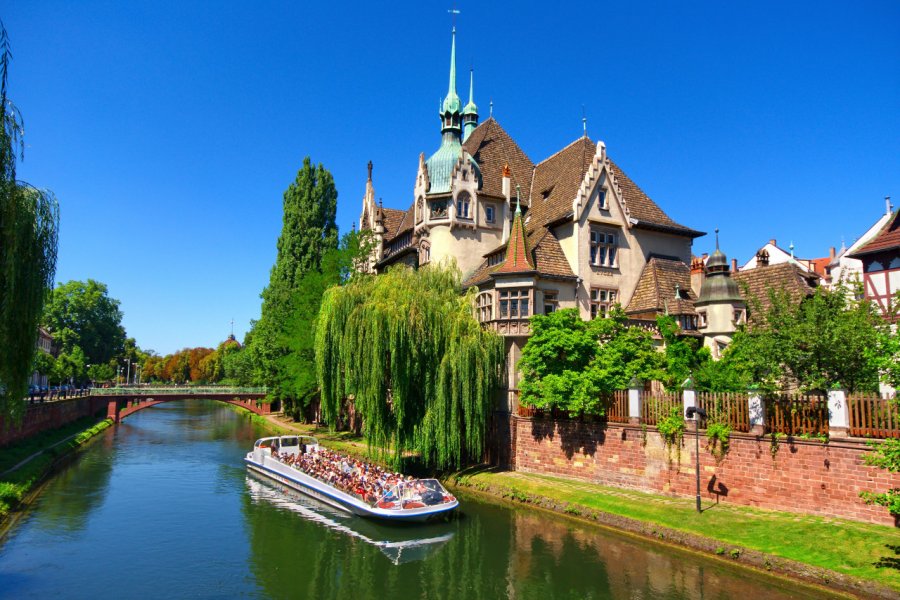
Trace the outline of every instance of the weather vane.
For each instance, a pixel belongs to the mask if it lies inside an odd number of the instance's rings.
[[[456,15],[460,14],[460,10],[456,9],[454,3],[454,7],[448,10],[448,11],[452,16],[452,25],[455,30],[455,23]]]

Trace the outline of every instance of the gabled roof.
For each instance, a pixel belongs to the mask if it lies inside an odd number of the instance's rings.
[[[529,249],[529,257],[534,270],[539,277],[563,279],[576,279],[556,236],[545,227],[526,234],[526,244]],[[507,263],[504,261],[490,266],[490,257],[505,253],[508,244],[504,244],[487,254],[485,259],[479,267],[463,284],[464,288],[482,284],[491,280],[493,275]]]
[[[571,214],[572,206],[584,178],[594,159],[597,145],[587,137],[583,136],[535,166],[531,192],[529,229],[544,226]],[[675,222],[626,175],[611,159],[607,159],[610,171],[621,194],[630,218],[635,226],[642,227],[695,237],[703,234]]]
[[[384,236],[385,239],[391,239],[395,236],[402,221],[405,215],[405,211],[397,209],[383,208],[381,210],[383,214]]]
[[[511,190],[515,190],[518,184],[525,194],[530,187],[534,165],[529,158],[492,116],[475,128],[463,144],[463,148],[471,155],[480,167],[482,178],[482,188],[480,192],[490,196],[502,197],[502,168],[508,164],[511,171]],[[526,205],[524,197],[521,202]]]
[[[642,270],[641,276],[626,310],[628,314],[650,313],[695,314],[694,303],[697,299],[691,288],[690,267],[682,261],[656,257],[651,257]]]
[[[848,255],[851,258],[861,258],[866,255],[900,248],[900,210],[893,212],[893,215],[873,238]]]
[[[796,263],[786,262],[773,264],[740,271],[732,274],[732,278],[737,281],[742,294],[750,306],[754,308],[750,301],[756,299],[759,303],[760,310],[767,310],[771,305],[769,297],[769,290],[779,291],[783,290],[787,292],[793,300],[798,301],[813,294],[819,282],[819,276],[812,272],[806,270]]]

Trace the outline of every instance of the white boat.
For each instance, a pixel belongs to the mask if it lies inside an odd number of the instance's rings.
[[[437,519],[447,515],[458,507],[458,501],[435,479],[405,480],[393,486],[381,497],[370,503],[357,495],[337,488],[286,463],[282,458],[293,458],[308,454],[314,455],[323,449],[315,438],[307,436],[278,436],[258,439],[245,459],[248,469],[314,498],[334,508],[360,516],[396,522],[419,522]]]

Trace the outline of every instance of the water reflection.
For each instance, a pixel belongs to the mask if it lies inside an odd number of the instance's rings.
[[[768,599],[823,598],[823,593],[788,585],[689,554],[624,537],[547,514],[493,504],[462,494],[459,517],[447,523],[396,527],[340,514],[283,488],[248,479],[242,458],[262,432],[243,416],[214,403],[193,400],[163,404],[135,414],[90,447],[50,483],[29,514],[0,547],[0,597],[83,597],[87,598],[232,597],[339,599],[427,598],[440,600],[507,598],[545,600],[549,598],[713,599],[755,596]]]
[[[279,510],[288,511],[315,524],[340,532],[376,547],[395,565],[423,560],[451,539],[455,532],[439,525],[426,528],[418,527],[391,527],[349,515],[287,487],[249,472],[246,481],[250,498],[256,504],[267,503]]]

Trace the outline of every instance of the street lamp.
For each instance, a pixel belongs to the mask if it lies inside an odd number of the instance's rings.
[[[706,418],[708,413],[702,408],[694,406],[688,406],[685,415],[689,419],[694,419],[695,423],[695,434],[696,448],[695,452],[696,462],[696,508],[698,513],[702,513],[701,504],[700,471],[699,431],[700,418]]]
[[[131,372],[130,373],[131,364],[131,360],[132,359],[128,358],[126,359],[127,365],[127,372],[125,382],[126,386],[129,385]]]
[[[117,364],[116,384],[116,386],[118,386],[120,382],[121,376],[121,365]]]

